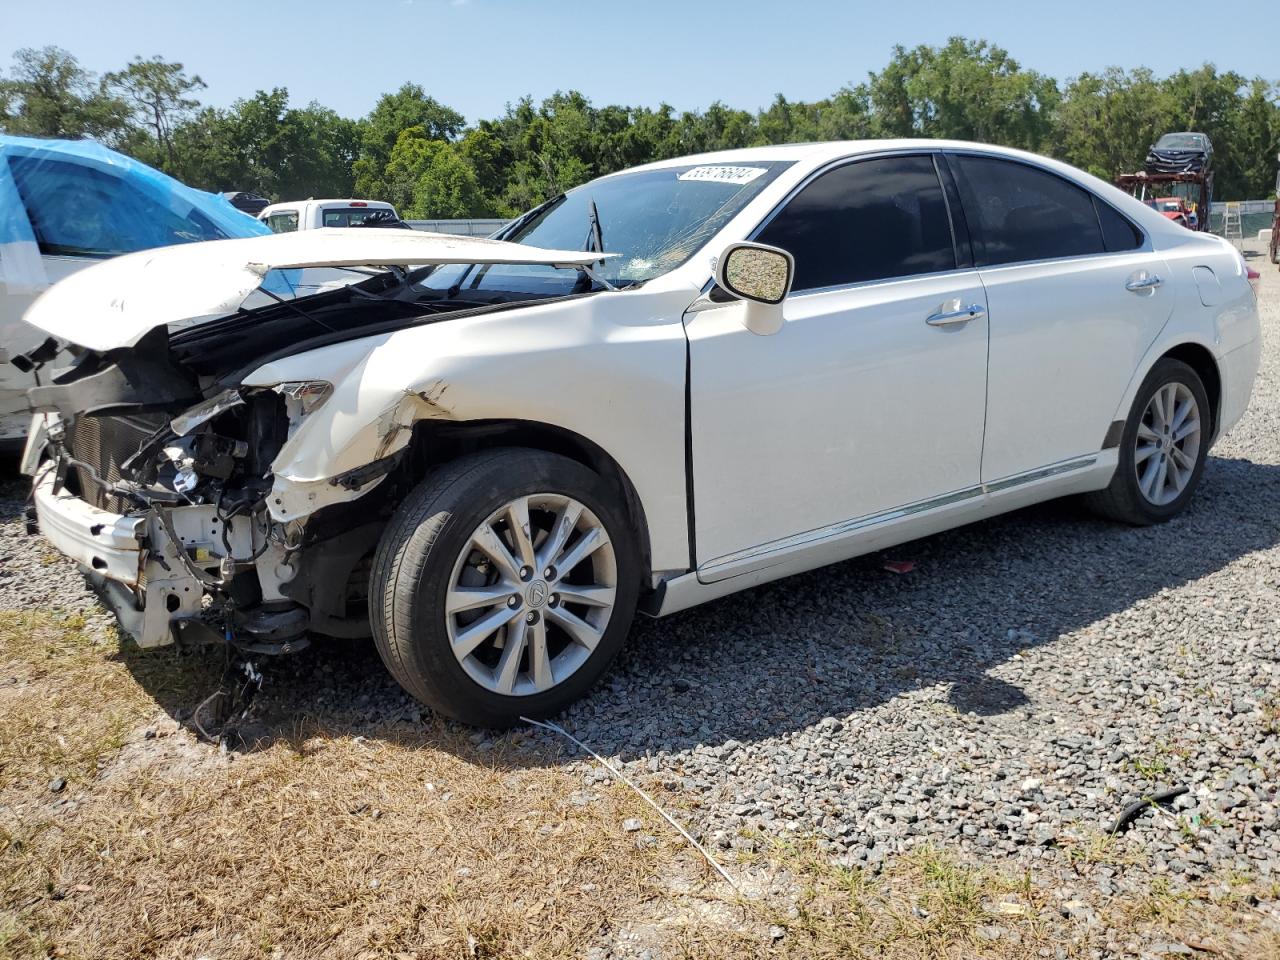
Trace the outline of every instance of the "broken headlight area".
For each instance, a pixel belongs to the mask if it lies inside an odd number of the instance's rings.
[[[225,390],[185,409],[77,414],[59,419],[46,433],[45,459],[37,477],[35,502],[41,531],[62,551],[80,562],[125,629],[143,646],[157,646],[179,639],[226,641],[254,653],[282,653],[301,648],[317,619],[332,632],[355,636],[369,633],[360,585],[348,586],[363,557],[347,555],[361,536],[337,550],[323,546],[329,535],[343,539],[355,521],[339,519],[309,530],[311,519],[282,522],[272,519],[266,505],[273,486],[272,462],[296,427],[328,398],[332,386],[319,381]],[[292,582],[304,571],[304,583]]]

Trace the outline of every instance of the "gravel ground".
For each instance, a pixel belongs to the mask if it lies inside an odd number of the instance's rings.
[[[1243,877],[1280,880],[1280,344],[1280,273],[1255,254],[1266,346],[1249,414],[1214,450],[1191,510],[1166,526],[1135,530],[1093,519],[1068,502],[1045,505],[748,592],[663,621],[640,621],[620,663],[601,687],[562,719],[567,728],[651,786],[677,791],[692,826],[719,848],[749,848],[771,838],[813,836],[838,861],[871,867],[925,842],[1003,868],[1031,868],[1039,881],[1058,887],[1066,910],[1078,895],[1123,895],[1161,875],[1172,886],[1222,887]],[[389,680],[368,648],[319,646],[286,662],[271,664],[256,708],[267,732],[299,713],[332,717],[374,730],[389,718],[415,719],[419,709]],[[0,608],[70,607],[107,622],[74,570],[20,528],[20,483],[0,486]],[[1103,842],[1120,812],[1133,801],[1179,786],[1188,789],[1162,810],[1146,807],[1114,844]],[[581,762],[584,803],[605,772]],[[885,557],[915,562],[905,575],[883,569]],[[163,704],[179,716],[190,704]]]

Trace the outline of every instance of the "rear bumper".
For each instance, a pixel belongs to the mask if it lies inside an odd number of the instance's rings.
[[[1221,359],[1222,385],[1220,423],[1216,432],[1215,440],[1226,434],[1242,417],[1247,409],[1255,379],[1260,366],[1262,342],[1259,338],[1233,350]]]

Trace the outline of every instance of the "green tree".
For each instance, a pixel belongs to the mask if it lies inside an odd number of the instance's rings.
[[[1041,150],[1050,142],[1051,116],[1060,98],[1055,80],[1025,69],[1003,49],[983,41],[952,37],[944,47],[919,46],[911,51],[896,46],[890,62],[880,74],[873,74],[868,85],[873,119],[869,127],[881,136],[908,136],[971,140]]]
[[[1256,77],[1248,84],[1248,92],[1240,105],[1232,136],[1233,152],[1238,159],[1241,182],[1239,199],[1269,198],[1275,195],[1278,159],[1280,152],[1280,103],[1276,86]]]
[[[1108,180],[1120,173],[1140,169],[1148,148],[1173,119],[1160,83],[1149,69],[1141,68],[1130,73],[1113,66],[1100,73],[1083,73],[1067,83],[1063,98],[1053,116],[1055,152],[1068,162]]]
[[[102,83],[104,91],[128,106],[131,131],[138,142],[130,152],[137,154],[146,149],[148,139],[155,144],[159,164],[171,171],[175,168],[175,159],[173,137],[175,127],[189,119],[201,104],[191,95],[207,86],[198,75],[188,76],[182,63],[168,62],[157,56],[145,60],[137,56],[123,70],[106,73]]]
[[[445,141],[458,137],[465,125],[465,119],[460,114],[427,95],[421,86],[407,82],[396,92],[382,96],[361,127],[359,155],[354,167],[356,191],[362,196],[383,199],[388,187],[385,172],[393,150],[402,131],[416,127],[420,128],[428,139]]]
[[[279,87],[236,102],[229,111],[206,108],[174,132],[175,163],[180,178],[208,190],[246,189],[277,200],[324,196],[348,196],[353,190],[352,168],[358,144],[357,124],[315,103],[300,109],[288,107],[288,90]]]
[[[57,46],[48,46],[40,49],[25,48],[15,51],[9,78],[0,78],[0,126],[5,132],[69,138],[89,137],[112,143],[124,133],[128,114],[126,105],[103,91],[90,73],[81,68],[76,58]]]

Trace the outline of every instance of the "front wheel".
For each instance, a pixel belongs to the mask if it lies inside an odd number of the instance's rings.
[[[1086,495],[1086,503],[1098,513],[1136,526],[1165,522],[1185,510],[1203,473],[1211,434],[1211,410],[1203,383],[1195,370],[1183,362],[1166,357],[1157,362],[1140,386],[1123,430],[1119,450],[1119,464],[1110,484],[1104,491]]]
[[[509,727],[521,718],[552,716],[583,695],[605,671],[624,642],[633,616],[639,584],[637,539],[609,484],[588,468],[561,456],[533,450],[509,449],[482,453],[451,463],[417,487],[400,507],[381,538],[371,574],[371,620],[377,647],[389,671],[407,691],[431,708],[466,723],[490,727]]]

